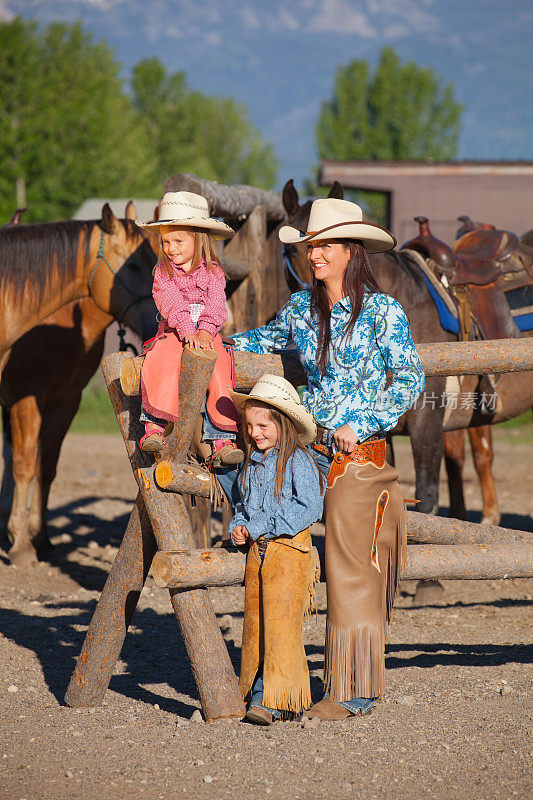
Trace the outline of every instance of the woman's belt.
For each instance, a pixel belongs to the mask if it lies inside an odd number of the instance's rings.
[[[386,440],[384,439],[367,440],[357,445],[351,453],[338,453],[335,455],[328,474],[327,483],[327,488],[332,488],[338,478],[343,476],[351,463],[356,464],[363,465],[367,463],[372,463],[379,469],[383,468],[385,463],[386,447]]]

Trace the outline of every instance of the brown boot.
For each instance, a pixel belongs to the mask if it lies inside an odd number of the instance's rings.
[[[237,447],[234,441],[230,440],[213,440],[212,461],[215,465],[235,465],[241,463],[244,459],[244,454],[242,450]]]
[[[274,719],[273,715],[265,709],[259,706],[251,706],[246,713],[245,718],[249,721],[262,726],[267,726],[273,723]]]
[[[306,713],[307,716],[311,718],[317,718],[323,720],[329,720],[333,721],[346,719],[351,715],[349,710],[332,701],[328,698],[323,698],[322,700],[312,706]]]

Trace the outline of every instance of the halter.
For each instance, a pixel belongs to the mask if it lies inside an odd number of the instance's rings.
[[[312,284],[302,281],[296,273],[291,265],[290,258],[288,254],[288,246],[284,244],[282,250],[283,266],[287,285],[289,285],[289,273],[297,284],[301,290],[308,290],[313,288]]]
[[[119,274],[113,270],[104,252],[104,241],[105,233],[102,229],[101,234],[99,247],[97,253],[97,259],[88,280],[88,287],[89,295],[91,295],[91,283],[101,260],[105,263],[115,280],[132,296],[132,300],[126,305],[119,316],[115,318],[118,324],[119,348],[119,352],[126,352],[129,348],[135,355],[139,355],[137,349],[132,343],[125,342],[126,329],[123,326],[122,321],[128,310],[134,305],[152,296],[148,294],[140,295],[132,291],[123,280]]]

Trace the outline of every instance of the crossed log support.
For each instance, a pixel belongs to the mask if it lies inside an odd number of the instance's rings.
[[[207,587],[241,583],[244,573],[244,555],[221,548],[194,551],[191,524],[183,501],[186,495],[207,496],[205,482],[193,471],[183,469],[199,413],[203,410],[205,396],[214,365],[214,355],[184,348],[180,381],[180,420],[168,440],[168,446],[155,470],[150,458],[140,451],[137,444],[143,432],[139,422],[138,380],[140,361],[119,353],[106,357],[101,366],[139,491],[123,540],[89,627],[64,701],[72,707],[100,705],[120,654],[125,636],[152,561],[154,577],[159,586],[169,588],[171,602],[184,640],[206,720],[243,716],[244,708],[233,668],[208,596]],[[528,533],[410,513],[408,517],[408,540],[418,543],[409,545],[405,578],[488,578],[533,576],[533,537]],[[476,374],[487,372],[533,370],[533,339],[474,343],[422,344],[417,348],[427,375]],[[265,371],[281,374],[295,383],[304,382],[300,366],[293,355],[256,356],[236,353],[236,387],[249,389]]]
[[[138,443],[143,431],[139,422],[139,401],[123,394],[120,385],[120,367],[126,356],[114,353],[103,360],[102,369],[119,426],[139,489],[135,505],[120,547],[90,625],[73,675],[65,697],[66,704],[73,707],[100,705],[120,654],[127,630],[156,551],[188,550],[194,547],[190,521],[181,495],[161,492],[154,483],[152,460],[139,450]],[[243,717],[244,707],[233,667],[206,589],[201,588],[185,592],[170,589],[170,599],[185,644],[206,720],[224,717]],[[169,438],[167,451],[162,456],[172,461],[184,461],[189,448],[198,416],[204,407],[205,398],[215,361],[215,356],[186,348],[183,355],[180,382],[180,419]]]

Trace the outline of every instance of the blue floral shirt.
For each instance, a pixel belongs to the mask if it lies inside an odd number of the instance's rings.
[[[326,482],[321,490],[318,469],[313,459],[304,452],[297,450],[287,461],[283,484],[282,499],[278,500],[274,493],[278,453],[278,448],[274,448],[265,455],[257,451],[252,453],[244,486],[240,474],[237,480],[237,487],[240,498],[235,508],[236,512],[229,526],[230,535],[235,527],[244,525],[254,540],[263,535],[267,538],[273,538],[284,535],[293,536],[305,529],[321,518],[323,505],[323,491]]]
[[[383,433],[393,429],[401,415],[411,407],[425,387],[424,373],[411,336],[408,320],[399,302],[384,293],[365,293],[361,310],[350,337],[342,336],[351,312],[351,303],[347,297],[334,305],[331,311],[331,339],[326,373],[321,375],[317,362],[318,319],[312,315],[310,308],[310,290],[294,293],[272,322],[257,329],[233,335],[236,350],[258,353],[265,353],[285,349],[293,341],[308,379],[308,384],[303,394],[302,403],[311,413],[318,424],[333,430],[348,423],[361,441],[376,433]],[[392,379],[390,385],[386,387],[388,371]]]

